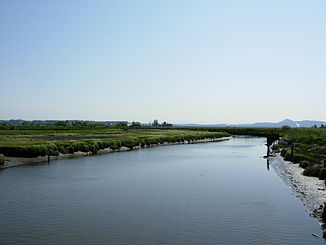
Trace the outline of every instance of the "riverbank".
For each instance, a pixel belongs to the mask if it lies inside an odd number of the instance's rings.
[[[42,163],[50,161],[70,158],[83,157],[94,155],[91,151],[85,152],[78,151],[78,152],[62,154],[61,152],[58,156],[50,156],[50,159],[48,159],[48,156],[42,156],[30,158],[16,157],[5,157],[5,163],[0,169],[4,169],[18,166],[22,165],[31,164]],[[130,148],[123,146],[118,149],[111,149],[110,147],[103,149],[98,150],[96,154],[103,154],[117,152],[121,152],[140,149],[143,148],[162,146],[168,145],[187,144],[192,144],[212,142],[222,141],[230,139],[232,137],[222,137],[220,138],[210,138],[194,140],[190,141],[178,142],[165,142],[161,144],[160,143],[156,144],[145,145],[145,147],[137,146]]]
[[[302,201],[312,217],[316,218],[320,222],[321,226],[323,223],[321,218],[323,205],[326,201],[325,181],[316,177],[312,177],[304,176],[303,173],[304,169],[298,166],[300,164],[294,164],[288,161],[285,161],[279,154],[274,157],[270,157],[269,161],[275,171],[285,182],[288,185],[293,189],[295,193]]]

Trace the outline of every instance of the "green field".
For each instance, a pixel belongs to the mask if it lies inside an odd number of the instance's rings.
[[[96,153],[98,150],[107,148],[118,149],[123,146],[130,148],[137,146],[142,146],[167,142],[181,142],[209,138],[218,138],[230,135],[224,132],[209,132],[205,130],[196,131],[188,130],[163,128],[159,129],[155,128],[123,127],[112,127],[90,126],[82,128],[80,127],[60,127],[56,126],[36,127],[16,126],[13,128],[4,128],[0,129],[0,153],[6,156],[19,157],[33,157],[49,155],[55,155],[78,152],[79,151]]]

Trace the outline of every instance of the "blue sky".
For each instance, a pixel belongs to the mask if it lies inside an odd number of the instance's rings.
[[[216,123],[238,123],[262,121],[278,121],[288,118],[296,120],[313,119],[326,121],[326,111],[324,107],[326,96],[326,4],[325,0],[315,1],[286,0],[260,1],[74,1],[12,1],[0,1],[0,83],[1,87],[0,106],[0,119],[73,119],[151,121],[155,118],[171,122]]]

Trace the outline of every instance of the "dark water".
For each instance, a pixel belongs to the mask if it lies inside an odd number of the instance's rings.
[[[121,153],[116,153],[91,157],[55,161],[50,164],[17,167],[0,172],[0,244],[325,244],[324,240],[313,237],[312,232],[321,235],[321,229],[317,221],[309,216],[300,200],[292,194],[292,190],[276,175],[272,168],[267,171],[266,160],[261,157],[265,154],[265,138],[240,138],[222,142],[190,145],[166,146]]]

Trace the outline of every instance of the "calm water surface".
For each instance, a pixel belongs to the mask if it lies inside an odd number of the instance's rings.
[[[50,164],[17,167],[0,172],[0,244],[325,244],[324,240],[313,237],[312,232],[321,235],[321,228],[315,219],[310,218],[301,201],[293,194],[291,189],[275,173],[272,168],[267,169],[266,162],[262,157],[265,153],[265,138],[236,137],[228,141],[200,144],[167,146],[82,158],[54,161]]]

